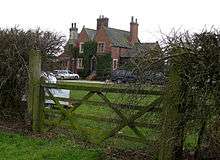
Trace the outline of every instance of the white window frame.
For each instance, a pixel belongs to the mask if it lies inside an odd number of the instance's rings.
[[[82,53],[84,52],[84,48],[81,46],[84,45],[84,42],[80,42],[80,45],[79,52]]]
[[[78,58],[77,61],[77,69],[83,69],[84,68],[83,65],[83,58]]]
[[[113,59],[112,65],[112,69],[115,70],[118,68],[118,59]]]
[[[100,53],[104,53],[105,51],[105,43],[103,42],[98,42],[97,47],[97,52]],[[99,47],[100,44],[103,44],[103,50],[101,51]]]

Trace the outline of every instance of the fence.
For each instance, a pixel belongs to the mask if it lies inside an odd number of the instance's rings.
[[[55,84],[45,83],[40,80],[40,56],[34,51],[29,61],[31,68],[30,67],[29,94],[29,108],[32,113],[33,117],[33,127],[32,125],[34,131],[42,131],[45,125],[54,126],[54,125],[68,127],[77,130],[81,133],[85,135],[86,129],[78,125],[73,119],[77,118],[89,120],[97,122],[103,122],[111,124],[113,123],[114,127],[109,131],[104,133],[100,141],[102,141],[114,136],[118,138],[140,142],[147,143],[146,137],[139,128],[151,128],[157,125],[136,121],[143,116],[148,112],[153,112],[158,111],[161,102],[161,98],[162,92],[158,90],[138,89],[131,89],[118,85],[116,86],[112,85],[98,86],[80,85],[71,83],[67,84]],[[145,96],[149,95],[153,95],[156,97],[150,104],[144,105],[129,104],[117,102],[112,102],[106,94],[126,94],[130,95],[132,94]],[[82,107],[83,104],[105,107],[110,108],[117,116],[113,118],[96,116],[92,115],[87,115],[75,113],[77,109]],[[67,89],[73,91],[82,91],[86,93],[80,98],[75,98],[72,96],[69,98],[64,98],[56,97],[51,93],[51,89]],[[125,127],[130,128],[137,137],[134,137],[122,134],[117,134]],[[44,103],[46,99],[50,99],[54,101],[55,105],[51,108],[47,108]],[[130,116],[128,118],[123,112],[123,110],[128,110],[135,113]],[[64,107],[59,101],[64,101],[69,102],[70,106]],[[100,97],[101,101],[91,100],[92,96]],[[45,96],[45,90],[49,94]]]

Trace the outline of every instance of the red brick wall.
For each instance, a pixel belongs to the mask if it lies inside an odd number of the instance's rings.
[[[111,52],[111,42],[108,37],[104,27],[103,27],[97,31],[96,35],[95,40],[97,43],[102,42],[106,43],[105,44],[105,47],[104,52],[109,52],[107,53]]]
[[[130,42],[132,45],[138,42],[138,24],[136,23],[132,23],[134,22],[130,23],[130,38],[129,36]]]
[[[123,53],[127,52],[128,49],[124,48],[116,47],[111,47],[112,59],[119,59],[120,55],[125,54]]]
[[[120,51],[119,47],[111,47],[112,60],[113,59],[119,59],[120,54],[119,50]]]
[[[89,38],[85,30],[83,29],[80,33],[78,39],[78,44],[80,44],[80,42],[84,42],[84,43],[90,40],[89,39]]]
[[[120,55],[124,54],[128,49],[124,48],[117,47],[113,47],[109,38],[108,37],[106,32],[105,27],[103,27],[97,31],[96,35],[95,40],[97,43],[102,42],[100,43],[105,43],[105,47],[104,52],[107,53],[111,53],[112,57],[112,59],[119,59]],[[86,32],[84,31],[86,30],[82,30],[80,34],[79,35],[78,40],[78,44],[80,44],[80,42],[84,42],[84,43],[90,40],[89,39],[89,38]]]

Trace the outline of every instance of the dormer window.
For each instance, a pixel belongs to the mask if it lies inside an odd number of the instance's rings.
[[[104,52],[104,47],[105,47],[104,43],[98,43],[97,48],[97,52],[100,53]]]
[[[84,43],[81,42],[80,45],[79,52],[82,53],[84,52]]]

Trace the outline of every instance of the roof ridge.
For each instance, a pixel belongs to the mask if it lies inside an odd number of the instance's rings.
[[[110,28],[108,29],[113,29],[126,32],[130,33],[130,32],[125,30],[114,28],[109,27],[106,29]]]
[[[97,30],[89,28],[85,28],[83,29],[87,29],[95,31]]]

